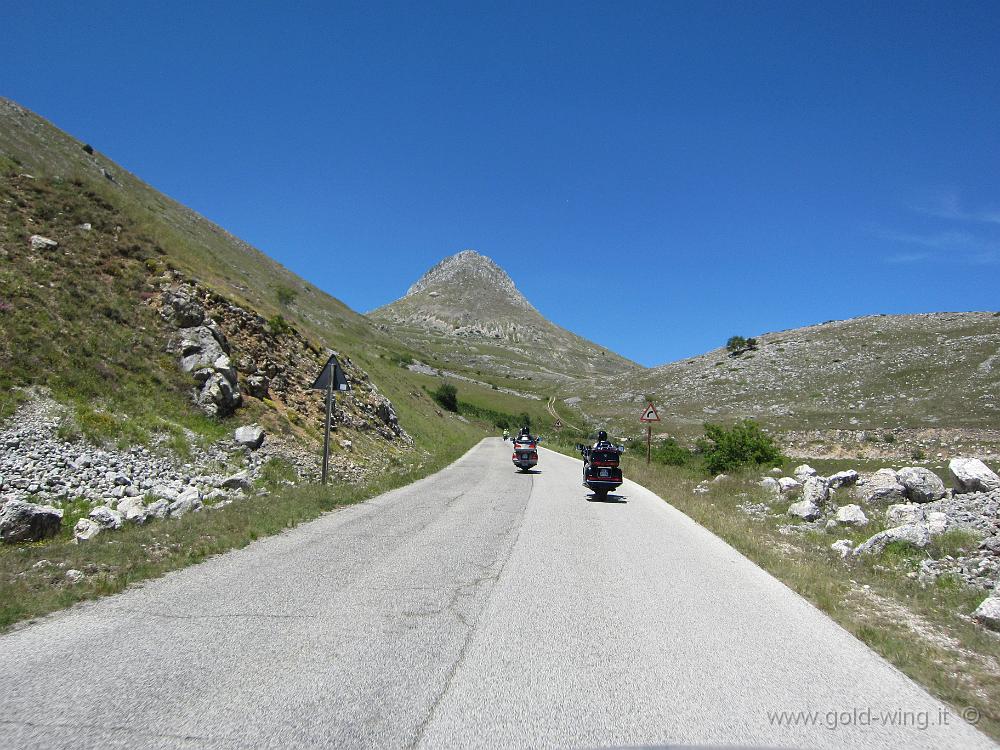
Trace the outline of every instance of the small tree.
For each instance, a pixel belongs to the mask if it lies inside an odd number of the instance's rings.
[[[726,347],[728,351],[733,354],[737,354],[741,352],[746,348],[747,341],[743,336],[734,335],[727,340]]]
[[[285,307],[290,306],[295,300],[297,296],[297,292],[292,288],[285,286],[279,286],[275,288],[276,294],[279,304]]]
[[[282,335],[290,331],[291,327],[282,315],[278,314],[268,320],[268,327],[274,335]]]
[[[702,452],[706,469],[713,474],[732,470],[745,466],[753,466],[780,461],[781,456],[777,446],[772,438],[762,431],[759,424],[750,418],[736,423],[730,430],[721,425],[708,423],[704,425],[706,437],[699,441],[699,448]]]
[[[452,412],[458,412],[457,388],[453,384],[443,383],[431,394],[432,398],[443,408]]]
[[[529,414],[525,412],[521,412],[518,416],[518,427],[526,427],[531,428],[531,419]]]

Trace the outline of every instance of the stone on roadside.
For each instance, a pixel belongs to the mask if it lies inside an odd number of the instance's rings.
[[[86,542],[91,540],[103,531],[103,528],[100,524],[88,518],[80,518],[74,528],[74,538],[77,543]]]
[[[972,458],[955,458],[950,461],[948,467],[956,493],[989,492],[1000,488],[1000,477],[985,465],[981,460]]]
[[[196,512],[202,509],[203,505],[200,493],[197,488],[189,488],[180,494],[177,500],[170,504],[167,510],[169,516],[178,518],[189,512]]]
[[[125,521],[141,525],[145,523],[149,516],[148,510],[145,506],[141,497],[129,497],[120,502],[117,507],[118,512],[123,515]]]
[[[795,503],[791,504],[787,510],[787,514],[793,516],[801,518],[807,521],[813,521],[821,517],[822,512],[818,505],[807,500],[802,500]]]
[[[166,500],[161,498],[156,500],[148,505],[145,509],[147,514],[147,520],[150,518],[162,519],[167,516],[169,508],[169,502]]]
[[[838,508],[835,517],[836,522],[841,525],[858,526],[863,526],[867,524],[868,520],[862,509],[857,504],[849,504]]]
[[[263,443],[265,436],[265,431],[257,424],[241,426],[234,431],[234,441],[237,445],[254,450],[258,449]]]
[[[166,485],[160,484],[156,484],[149,490],[148,494],[156,498],[164,499],[169,502],[175,501],[179,496],[178,491]]]
[[[40,540],[57,535],[61,527],[63,511],[48,505],[39,505],[22,500],[12,499],[0,506],[0,542],[11,543]]]
[[[856,555],[867,554],[879,554],[883,552],[887,545],[893,542],[904,542],[921,549],[929,544],[931,537],[925,524],[914,523],[888,529],[877,533],[861,544],[852,553]]]
[[[69,583],[77,583],[83,580],[85,576],[83,572],[77,569],[70,569],[65,572],[65,577]]]
[[[106,505],[93,508],[89,514],[89,518],[101,526],[103,529],[114,530],[120,529],[124,523],[124,515]]]
[[[222,481],[221,486],[226,489],[248,491],[253,487],[248,472],[244,470],[237,473],[226,478]]]
[[[905,467],[898,472],[898,482],[903,486],[906,497],[913,502],[920,503],[932,502],[943,498],[946,493],[944,482],[934,472],[922,467]]]

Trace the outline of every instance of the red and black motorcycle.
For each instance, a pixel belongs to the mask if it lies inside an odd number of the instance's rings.
[[[581,452],[583,459],[583,484],[587,487],[599,498],[606,498],[609,492],[619,487],[623,482],[623,475],[620,466],[620,456],[625,451],[623,447],[604,442],[591,447],[586,445],[578,444],[577,449]]]

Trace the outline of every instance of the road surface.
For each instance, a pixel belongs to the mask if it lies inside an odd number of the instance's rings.
[[[691,744],[767,747],[991,747],[990,742],[801,598],[651,493],[626,481],[619,502],[594,502],[579,484],[579,462],[543,449],[538,474],[514,473],[507,444],[486,439],[453,465],[433,477],[131,590],[45,619],[0,639],[0,747],[280,748],[313,747],[590,747]],[[796,726],[779,725],[774,713],[819,712]]]

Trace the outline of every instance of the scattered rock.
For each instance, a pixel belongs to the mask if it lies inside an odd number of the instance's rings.
[[[131,497],[123,500],[117,507],[118,512],[121,513],[126,521],[140,525],[144,524],[150,516],[149,512],[140,497]]]
[[[852,552],[853,546],[852,540],[844,539],[836,541],[830,545],[830,549],[838,553],[841,558],[845,558]]]
[[[886,522],[891,526],[897,526],[915,523],[921,523],[926,520],[924,508],[920,505],[912,503],[890,505],[886,512]]]
[[[904,488],[904,493],[909,500],[918,503],[932,502],[945,496],[944,482],[933,472],[925,468],[919,467],[907,467],[900,470],[897,475],[898,481]]]
[[[802,500],[790,505],[787,511],[788,515],[799,517],[807,521],[813,521],[819,518],[822,514],[820,507],[814,503],[808,500]]]
[[[776,495],[780,494],[781,490],[781,487],[778,481],[772,477],[766,477],[760,481],[759,484],[764,490]]]
[[[713,478],[712,482],[714,483],[718,483],[728,479],[728,475],[724,474],[718,474]]]
[[[180,290],[172,290],[164,293],[163,306],[160,311],[162,317],[175,328],[188,329],[201,325],[206,316],[204,307],[190,295]]]
[[[105,505],[94,508],[89,514],[89,518],[105,529],[112,530],[120,529],[124,523],[124,518],[123,514]]]
[[[868,523],[868,519],[861,508],[855,504],[849,504],[841,507],[837,510],[835,517],[836,522],[842,525],[857,526],[863,526]]]
[[[148,494],[153,497],[163,499],[169,502],[175,501],[179,496],[179,492],[171,487],[162,484],[158,484],[149,489]]]
[[[252,424],[239,427],[234,431],[234,442],[238,445],[254,450],[258,449],[263,443],[265,436],[265,432],[258,424]]]
[[[956,493],[980,492],[990,492],[1000,488],[1000,477],[986,466],[981,460],[972,458],[958,458],[950,460],[948,467]]]
[[[59,532],[62,523],[63,511],[48,505],[40,505],[16,499],[5,502],[0,509],[0,540],[5,543],[36,541],[54,536]]]
[[[231,414],[242,402],[241,393],[222,373],[212,370],[206,379],[200,390],[195,392],[194,402],[209,415],[222,417]]]
[[[86,542],[91,540],[99,534],[103,529],[102,525],[88,518],[80,518],[74,528],[74,538],[77,543]]]
[[[905,542],[922,549],[929,544],[931,536],[924,524],[913,523],[915,524],[907,524],[879,532],[871,537],[856,548],[852,554],[858,555],[865,554],[881,554],[889,543],[897,541]]]
[[[835,473],[828,478],[828,484],[830,488],[835,489],[856,484],[859,478],[858,472],[854,470],[846,470]]]
[[[792,494],[799,490],[802,486],[801,482],[791,477],[781,477],[778,481],[781,492],[785,494]]]
[[[249,395],[255,398],[262,399],[267,398],[269,394],[269,380],[266,376],[260,375],[250,375],[246,380],[247,391]]]
[[[948,516],[942,512],[932,512],[927,514],[926,525],[928,532],[931,536],[937,536],[946,532],[952,525]]]
[[[196,512],[202,509],[203,503],[200,493],[196,488],[190,488],[182,493],[167,509],[167,513],[172,517],[180,517],[189,512]]]
[[[33,251],[41,251],[52,250],[58,247],[59,243],[56,241],[46,237],[37,234],[30,237],[30,244]]]
[[[905,487],[899,483],[897,473],[891,469],[880,469],[871,476],[865,483],[863,490],[863,500],[867,503],[888,503],[897,504],[906,502]]]
[[[829,487],[825,478],[812,475],[805,478],[802,489],[802,501],[821,507],[828,501],[830,493]]]
[[[246,471],[241,471],[224,479],[221,484],[222,487],[227,489],[249,491],[252,487],[251,479]]]
[[[985,626],[994,630],[1000,631],[1000,596],[990,596],[983,601],[972,614],[973,619]]]
[[[65,572],[65,577],[69,583],[74,584],[81,581],[86,577],[82,571],[75,569],[70,569]]]
[[[818,472],[807,464],[803,464],[795,468],[792,473],[795,478],[802,482],[808,477],[813,476],[817,476]]]

